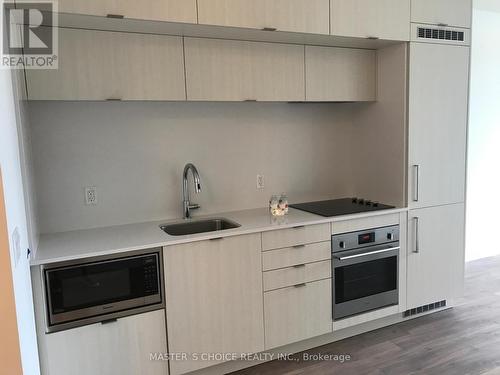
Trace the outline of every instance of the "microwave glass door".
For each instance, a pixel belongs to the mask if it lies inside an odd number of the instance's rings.
[[[135,257],[57,269],[47,270],[46,274],[48,286],[47,291],[49,295],[50,309],[52,314],[64,313],[96,306],[111,304],[126,300],[131,300],[159,294],[158,271],[158,255],[152,255]]]

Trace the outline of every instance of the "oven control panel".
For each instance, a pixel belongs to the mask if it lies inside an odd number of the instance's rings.
[[[334,235],[332,237],[332,252],[338,252],[360,248],[368,246],[379,245],[399,241],[399,225],[369,229],[353,232]]]

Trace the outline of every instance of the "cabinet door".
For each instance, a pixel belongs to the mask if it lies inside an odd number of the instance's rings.
[[[118,15],[122,15],[127,18],[138,19],[193,23],[197,23],[197,17],[196,0],[144,0],[140,1],[134,0],[58,0],[59,12],[64,13],[83,14],[88,15],[105,16],[109,14]]]
[[[323,34],[329,34],[329,0],[198,0],[199,23],[226,26],[252,28],[262,29],[267,28],[272,28],[283,31]]]
[[[367,38],[365,37],[375,37],[383,39],[408,41],[410,37],[410,0],[331,0],[331,34],[334,35]]]
[[[28,95],[30,100],[104,100],[108,99],[139,100],[185,100],[185,86],[182,39],[178,37],[70,29],[60,28],[59,33],[59,68],[55,70],[27,70]]]
[[[159,353],[163,354],[167,352],[167,341],[164,309],[151,312],[132,316],[119,319],[115,322],[104,324],[99,323],[46,335],[45,340],[47,359],[46,367],[49,375],[117,375],[135,375],[139,374],[162,375],[168,375],[168,361],[150,360],[150,353]]]
[[[409,242],[407,260],[408,264],[407,275],[407,308],[409,309],[444,300],[448,300],[448,304],[452,304],[454,298],[462,293],[464,273],[464,232],[465,228],[464,217],[464,204],[457,204],[414,210],[410,210],[408,224],[408,238]]]
[[[356,49],[326,47],[306,46],[306,101],[374,101],[376,98],[376,51]]]
[[[192,38],[185,38],[187,93],[188,100],[203,101],[243,101],[248,100],[271,101],[303,101],[305,97],[304,74],[304,46],[254,42]]]
[[[466,136],[468,105],[469,47],[416,43],[412,43],[410,47],[409,117],[409,207],[418,208],[464,202],[465,196]]]
[[[263,311],[260,233],[245,236],[229,237],[217,240],[196,242],[177,246],[166,247],[164,253],[165,265],[167,316],[169,350],[173,353],[188,353],[188,360],[170,360],[172,374],[180,374],[220,363],[214,360],[194,360],[190,353],[255,353],[264,350]]]
[[[472,0],[411,0],[411,22],[433,24],[437,25],[440,24],[459,27],[470,28],[471,26],[472,10]]]
[[[265,331],[265,335],[266,349],[274,348],[324,334],[330,333],[332,329],[332,297],[331,286],[332,280],[331,278],[323,280],[272,291],[264,293]]]

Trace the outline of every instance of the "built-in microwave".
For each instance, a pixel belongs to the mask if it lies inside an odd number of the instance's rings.
[[[121,317],[158,309],[164,307],[164,295],[161,281],[163,277],[162,254],[161,249],[150,249],[126,254],[48,264],[42,267],[46,310],[46,332],[53,332],[93,323],[111,321]]]

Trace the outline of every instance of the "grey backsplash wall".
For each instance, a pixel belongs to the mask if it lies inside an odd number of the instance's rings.
[[[272,192],[287,192],[291,201],[297,201],[339,197],[353,194],[350,148],[351,150],[352,107],[348,104],[227,103],[65,102],[33,102],[28,105],[31,125],[40,232],[47,233],[147,221],[177,218],[181,216],[181,177],[184,164],[192,161],[199,169],[202,179],[202,194],[192,194],[192,201],[201,204],[202,209],[193,213],[197,215],[252,208],[265,207]],[[94,206],[84,206],[84,186],[97,186],[98,204]],[[256,190],[256,174],[264,174],[265,190]]]

